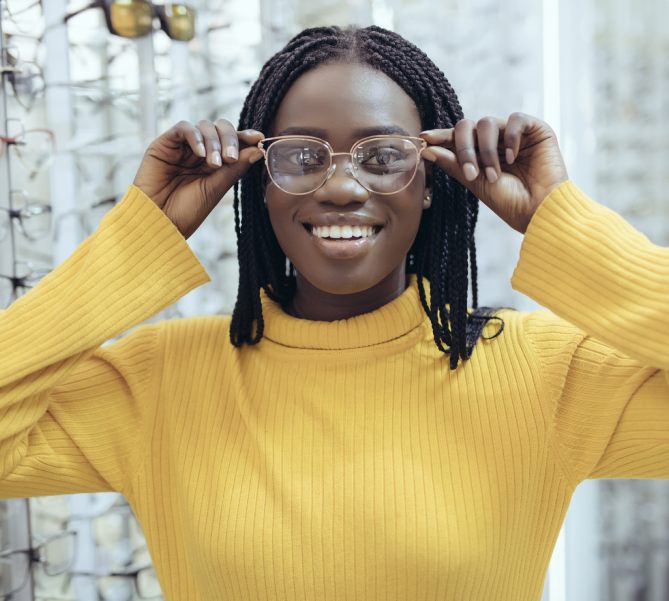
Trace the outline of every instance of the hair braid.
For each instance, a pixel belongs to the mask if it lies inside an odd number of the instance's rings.
[[[337,62],[365,64],[381,71],[395,81],[416,103],[424,129],[453,127],[464,115],[458,99],[447,78],[424,52],[398,34],[377,26],[363,28],[330,26],[305,29],[294,37],[266,62],[246,98],[240,116],[238,128],[269,131],[280,103],[294,81],[305,72],[322,64]],[[406,259],[406,272],[417,274],[420,301],[431,322],[435,342],[440,351],[450,355],[450,368],[456,369],[460,358],[468,360],[488,320],[497,318],[502,324],[492,338],[503,332],[504,320],[493,313],[500,308],[478,307],[476,253],[474,233],[478,214],[478,199],[460,183],[435,166],[432,179],[433,205],[424,211],[417,235]],[[252,166],[234,187],[234,206],[240,278],[237,298],[230,329],[230,340],[237,347],[243,343],[256,344],[263,337],[264,325],[260,296],[261,288],[272,299],[286,308],[297,290],[294,265],[286,272],[286,258],[276,238],[264,204],[263,165],[258,163]],[[474,313],[468,314],[468,273],[470,264]],[[430,301],[428,305],[423,277],[430,281]],[[254,336],[254,320],[258,324]]]

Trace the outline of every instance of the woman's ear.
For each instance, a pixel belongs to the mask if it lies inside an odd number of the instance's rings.
[[[423,204],[423,208],[426,209],[431,206],[432,198],[432,184],[433,180],[432,173],[432,164],[430,163],[426,165],[425,178],[425,187]]]

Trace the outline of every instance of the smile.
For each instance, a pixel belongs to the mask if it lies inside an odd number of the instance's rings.
[[[310,239],[319,250],[325,255],[333,259],[347,259],[358,258],[369,252],[371,248],[375,245],[383,228],[382,226],[374,226],[371,235],[356,237],[342,238],[329,238],[320,237],[313,233],[313,228],[308,224],[303,224],[304,228],[308,233]]]

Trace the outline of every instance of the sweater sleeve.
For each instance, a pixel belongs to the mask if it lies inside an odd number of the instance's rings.
[[[77,247],[73,254],[0,314],[0,498],[10,498],[113,490],[126,493],[143,455],[145,424],[157,399],[155,372],[161,323],[140,325],[132,333],[105,347],[100,345],[153,316],[196,287],[211,280],[177,228],[141,189],[131,185],[122,200],[103,218],[97,230]]]
[[[669,290],[669,248],[657,246],[612,210],[588,197],[570,180],[552,191],[542,203],[530,222],[521,246],[520,256],[511,280],[512,287],[547,308],[524,315],[524,332],[534,347],[543,368],[542,378],[554,449],[567,477],[574,486],[587,478],[650,478],[669,479]]]

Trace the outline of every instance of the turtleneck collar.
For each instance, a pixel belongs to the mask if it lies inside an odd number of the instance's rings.
[[[374,346],[397,339],[420,326],[426,316],[420,301],[417,276],[413,273],[409,275],[409,285],[398,297],[375,310],[348,318],[329,322],[297,318],[285,312],[279,304],[268,297],[264,290],[260,290],[262,308],[264,320],[264,337],[284,346],[302,349],[344,350]],[[430,282],[424,276],[423,280],[428,306],[430,299]]]

